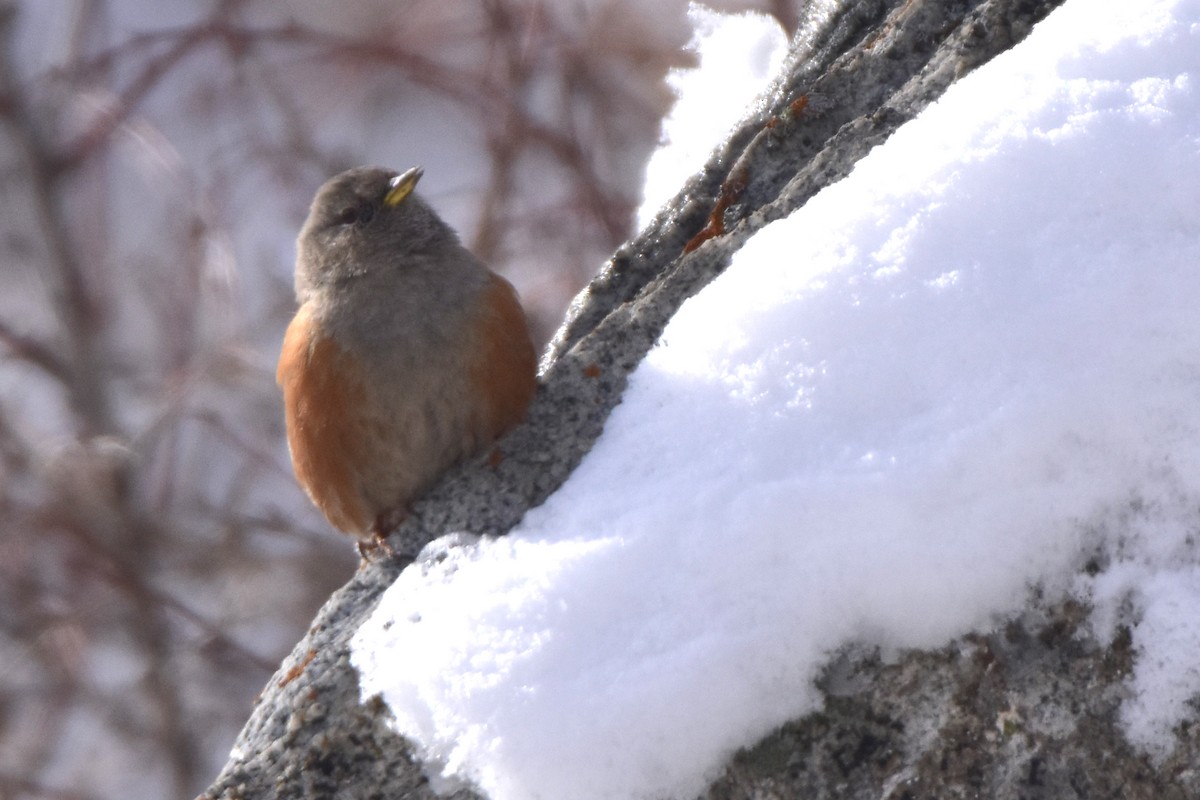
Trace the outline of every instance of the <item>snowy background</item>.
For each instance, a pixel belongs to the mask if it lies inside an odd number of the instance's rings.
[[[479,785],[491,798],[685,798],[699,792],[732,752],[822,704],[813,682],[833,655],[852,645],[894,654],[993,626],[1028,603],[1032,589],[1087,602],[1099,638],[1130,625],[1137,658],[1122,716],[1127,737],[1155,758],[1165,754],[1200,680],[1200,181],[1200,1],[1069,0],[1021,44],[973,73],[802,209],[755,234],[723,275],[685,304],[639,370],[593,451],[561,489],[508,536],[470,546],[443,545],[446,559],[411,566],[397,581],[354,642],[364,698],[380,692],[437,777]],[[767,19],[720,22],[704,16],[700,73],[675,80],[687,93],[730,75],[761,88],[784,43]],[[689,139],[693,124],[668,125],[669,151],[706,152],[713,141]],[[669,190],[652,183],[645,191],[651,206]]]

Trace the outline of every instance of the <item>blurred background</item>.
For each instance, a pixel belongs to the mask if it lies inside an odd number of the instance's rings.
[[[689,64],[686,0],[344,0],[0,0],[0,597],[0,798],[192,798],[216,775],[259,690],[331,591],[347,580],[358,562],[354,545],[331,531],[291,478],[274,375],[275,359],[291,312],[294,239],[314,191],[328,176],[356,164],[426,167],[421,190],[479,256],[514,281],[544,343],[570,300],[632,229],[644,168],[672,99],[665,75]],[[716,0],[711,8],[766,11],[793,31],[802,0]]]

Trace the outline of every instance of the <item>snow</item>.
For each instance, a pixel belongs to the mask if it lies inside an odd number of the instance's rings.
[[[1137,658],[1122,714],[1128,739],[1160,759],[1200,682],[1200,346],[1200,0],[1069,0],[1017,47],[967,77],[860,163],[849,177],[751,238],[722,277],[684,305],[640,368],[594,449],[561,489],[506,538],[447,542],[401,575],[352,644],[364,699],[380,693],[437,780],[470,782],[493,798],[687,798],[698,794],[732,753],[822,704],[813,682],[836,652],[849,645],[898,650],[936,647],[972,630],[988,629],[1029,602],[1030,588],[1091,603],[1093,629],[1104,638],[1129,625]],[[723,52],[756,62],[773,59],[725,45]],[[744,32],[746,45],[772,39]],[[706,57],[700,69],[729,69]]]
[[[645,226],[722,141],[779,70],[787,53],[787,37],[781,27],[770,17],[758,13],[722,14],[692,3],[687,12],[695,33],[689,46],[695,53],[699,67],[689,70],[673,69],[668,76],[668,83],[679,98],[663,122],[660,145],[647,164],[643,199],[636,216],[639,227]]]

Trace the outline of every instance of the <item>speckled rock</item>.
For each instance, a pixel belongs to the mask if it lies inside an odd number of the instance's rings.
[[[225,768],[202,797],[222,800],[428,798],[436,796],[406,742],[388,729],[383,704],[360,701],[356,675],[348,660],[349,640],[388,585],[424,544],[450,531],[502,534],[556,489],[590,449],[635,368],[681,303],[723,270],[736,250],[756,230],[802,205],[819,190],[849,173],[855,162],[943,92],[954,80],[1023,38],[1060,0],[855,0],[817,29],[802,31],[769,97],[638,237],[619,249],[573,305],[543,364],[542,386],[526,423],[504,439],[499,465],[469,464],[446,476],[391,539],[396,557],[364,566],[320,611],[310,630],[265,688]],[[1105,646],[1090,639],[1079,606],[1038,607],[994,633],[967,637],[935,652],[914,652],[886,664],[870,653],[845,652],[825,673],[825,709],[785,727],[735,757],[706,795],[711,798],[1200,798],[1197,730],[1181,727],[1179,748],[1165,763],[1152,763],[1122,740],[1116,717],[1133,656],[1126,635]],[[464,789],[451,797],[475,797]]]
[[[821,687],[827,697],[822,712],[788,724],[755,746],[740,752],[705,796],[709,799],[871,798],[882,800],[954,800],[972,798],[1027,800],[1178,800],[1200,797],[1200,737],[1194,725],[1180,730],[1178,747],[1164,763],[1155,764],[1123,740],[1117,717],[1133,658],[1128,631],[1121,631],[1109,646],[1101,646],[1088,635],[1083,608],[1071,602],[1047,608],[1038,606],[991,633],[965,637],[935,652],[910,653],[889,665],[868,654],[846,653],[826,671]]]

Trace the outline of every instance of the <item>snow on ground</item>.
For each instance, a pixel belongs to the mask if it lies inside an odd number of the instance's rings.
[[[1200,376],[1200,0],[1069,0],[1019,46],[972,74],[860,163],[849,177],[750,240],[725,274],[684,306],[638,371],[594,450],[559,491],[507,538],[447,549],[446,561],[413,566],[398,579],[353,644],[364,697],[381,693],[436,775],[474,782],[494,799],[694,797],[733,751],[822,703],[813,683],[832,653],[850,643],[883,648],[934,647],[1022,608],[1031,584],[1090,600],[1100,636],[1131,623],[1138,660],[1124,714],[1130,740],[1161,756],[1200,681]],[[1091,578],[1081,568],[1093,556],[1106,568]]]

